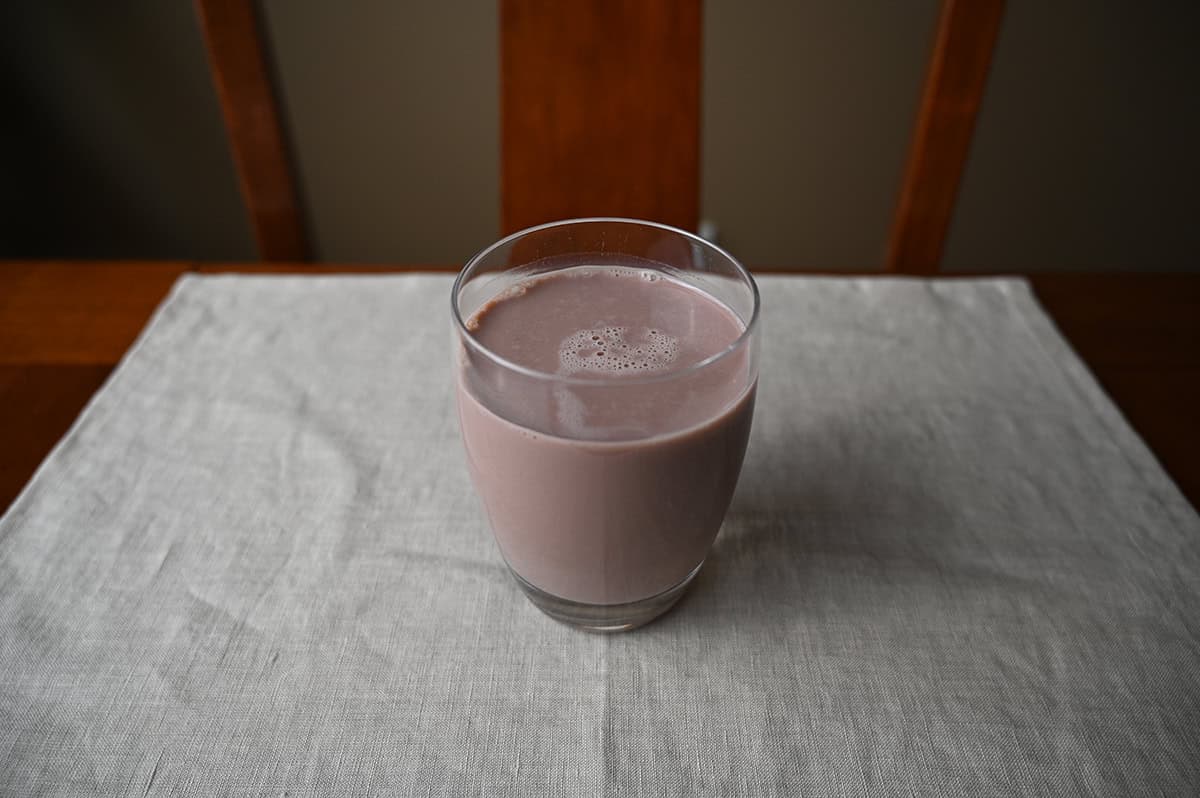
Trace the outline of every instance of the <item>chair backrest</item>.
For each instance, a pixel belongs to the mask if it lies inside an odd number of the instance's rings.
[[[583,216],[621,216],[648,219],[695,231],[699,218],[701,7],[700,0],[575,0],[555,3],[542,0],[500,0],[501,104],[501,227],[505,233],[555,219]]]
[[[698,224],[700,184],[701,0],[575,0],[559,3],[540,0],[500,0],[501,226],[505,233],[554,219],[596,215],[635,216],[694,230]],[[1003,0],[943,0],[931,58],[889,243],[885,268],[896,273],[933,273],[937,271],[1003,11]],[[302,212],[262,44],[254,0],[195,0],[246,206],[262,260],[308,260],[309,254]]]
[[[1004,0],[943,0],[906,168],[891,231],[885,267],[890,272],[930,275],[938,270],[973,132],[977,113],[985,89],[993,48],[1004,11]]]
[[[265,261],[307,261],[310,255],[301,208],[275,96],[264,56],[256,4],[250,0],[195,0],[212,72],[243,197],[261,259]]]

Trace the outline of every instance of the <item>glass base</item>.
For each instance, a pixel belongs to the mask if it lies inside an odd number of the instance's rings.
[[[510,568],[510,572],[517,583],[536,607],[554,620],[585,631],[599,633],[611,633],[628,631],[649,623],[667,612],[680,599],[703,566],[703,561],[679,583],[656,595],[637,601],[619,604],[588,604],[557,597],[532,585]]]

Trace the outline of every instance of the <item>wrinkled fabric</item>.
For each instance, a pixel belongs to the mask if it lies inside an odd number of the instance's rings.
[[[1023,281],[765,277],[759,407],[742,478],[721,535],[692,591],[670,615],[635,633],[606,637],[575,632],[540,615],[508,577],[466,475],[452,396],[448,277],[183,277],[142,337],[0,523],[0,795],[811,795],[815,796],[1200,794],[1200,520],[1041,312]]]

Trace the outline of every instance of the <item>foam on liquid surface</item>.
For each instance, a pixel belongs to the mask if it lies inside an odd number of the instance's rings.
[[[654,329],[641,328],[633,333],[628,327],[619,326],[580,330],[564,339],[559,347],[560,372],[568,375],[589,374],[650,373],[664,370],[677,359],[679,351],[679,343],[675,337]]]
[[[528,279],[505,290],[471,317],[466,325],[486,347],[512,362],[547,373],[585,377],[646,375],[685,368],[723,350],[741,334],[741,324],[727,308],[698,290],[651,269],[582,266]]]

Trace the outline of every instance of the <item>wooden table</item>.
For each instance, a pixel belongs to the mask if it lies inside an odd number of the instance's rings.
[[[235,264],[203,265],[181,262],[0,262],[0,512],[7,508],[41,462],[117,364],[175,280],[186,271],[296,272],[300,273],[410,271],[414,268],[384,267]],[[1200,505],[1200,275],[1100,274],[1057,274],[1030,276],[1036,294],[1056,323],[1195,507]]]

